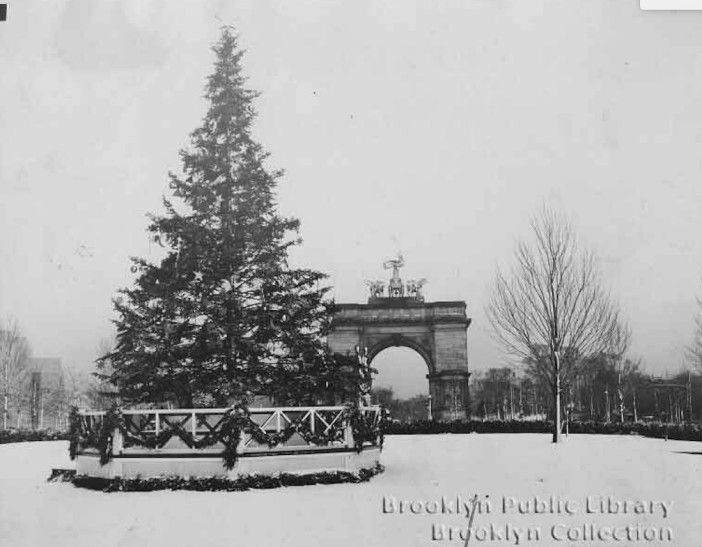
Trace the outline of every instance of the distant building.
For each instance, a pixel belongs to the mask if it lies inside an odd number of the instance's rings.
[[[30,374],[39,373],[41,376],[42,387],[48,389],[55,389],[65,384],[65,376],[60,358],[34,357],[28,360],[28,370]]]
[[[29,358],[27,365],[25,396],[25,406],[28,416],[28,423],[24,421],[22,425],[37,429],[53,428],[58,429],[64,426],[68,405],[65,381],[65,374],[60,358]]]

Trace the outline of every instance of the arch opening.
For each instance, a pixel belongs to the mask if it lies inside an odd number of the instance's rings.
[[[428,366],[423,356],[415,350],[404,346],[393,346],[381,349],[369,364],[378,371],[374,376],[371,399],[374,404],[382,404],[386,406],[392,419],[407,421],[429,419],[429,386],[427,378]]]

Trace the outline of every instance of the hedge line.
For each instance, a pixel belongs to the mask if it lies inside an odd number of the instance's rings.
[[[386,434],[408,435],[419,434],[464,433],[544,433],[550,431],[550,423],[543,421],[458,421],[446,422],[418,421],[407,423],[401,423],[391,422],[386,424],[385,429]]]
[[[45,441],[68,440],[70,435],[66,432],[60,432],[44,430],[0,430],[0,444],[30,441]]]
[[[436,422],[422,421],[407,423],[388,422],[385,426],[385,434],[400,435],[458,433],[551,433],[552,421],[482,421],[474,420],[470,421]],[[668,425],[657,423],[635,423],[571,422],[569,428],[570,433],[585,434],[598,434],[621,435],[634,434],[655,438],[666,438],[674,440],[702,441],[702,426],[695,424]],[[0,430],[0,444],[16,442],[36,441],[69,440],[69,433],[41,430]]]
[[[372,467],[361,469],[357,472],[341,471],[327,471],[303,474],[282,473],[274,476],[260,475],[248,475],[233,479],[222,477],[184,477],[174,476],[147,478],[135,478],[131,479],[117,478],[110,479],[76,475],[74,470],[65,470],[55,469],[47,480],[51,482],[72,482],[74,486],[108,492],[128,491],[183,490],[208,491],[244,491],[254,489],[269,489],[283,487],[322,484],[355,483],[366,482],[376,475],[384,471],[384,467],[379,463]]]
[[[466,421],[438,422],[420,421],[408,423],[388,423],[385,427],[385,433],[391,435],[435,434],[450,433],[551,433],[552,421],[526,421],[512,420],[510,421]],[[579,434],[599,434],[618,435],[636,434],[648,437],[681,440],[702,441],[702,426],[694,424],[668,425],[657,423],[622,423],[584,422],[570,422],[569,427],[569,432]]]

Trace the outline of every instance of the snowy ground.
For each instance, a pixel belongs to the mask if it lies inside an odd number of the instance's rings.
[[[518,528],[539,527],[541,541],[520,541],[520,545],[669,545],[698,547],[702,542],[702,443],[615,436],[572,436],[557,448],[550,444],[548,435],[475,435],[389,436],[382,458],[387,470],[367,483],[300,487],[242,492],[195,492],[103,493],[75,488],[69,484],[44,482],[52,467],[70,467],[65,441],[0,445],[0,546],[101,547],[180,546],[367,546],[462,545],[463,541],[432,540],[433,524],[466,529],[466,515],[383,513],[383,498],[390,499],[427,502],[445,497],[454,505],[457,495],[467,502],[475,493],[492,501],[492,513],[476,513],[472,527],[476,533],[493,525],[499,536],[472,537],[469,545],[515,545],[516,535],[506,535],[505,524]],[[607,526],[671,527],[674,541],[555,541],[551,536],[551,527],[558,524],[557,536],[586,523]],[[570,500],[575,514],[502,514],[502,496],[525,500],[559,495],[561,501]],[[602,515],[584,513],[586,495],[593,499],[610,495],[620,500],[655,502],[653,514]],[[671,503],[666,519],[660,502]],[[441,504],[424,504],[423,509],[441,509]]]

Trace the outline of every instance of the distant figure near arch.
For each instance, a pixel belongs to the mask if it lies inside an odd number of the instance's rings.
[[[393,270],[392,278],[387,283],[380,281],[366,281],[370,292],[367,304],[345,303],[338,304],[328,337],[328,344],[333,352],[343,354],[353,354],[357,348],[367,348],[367,357],[369,365],[378,353],[391,346],[404,346],[414,349],[422,356],[427,366],[433,419],[443,421],[469,418],[470,412],[468,383],[470,375],[467,356],[467,330],[472,320],[466,316],[466,305],[465,301],[425,302],[422,289],[427,279],[411,280],[404,285],[398,271],[405,263],[401,255],[394,259],[385,261],[384,268]]]

